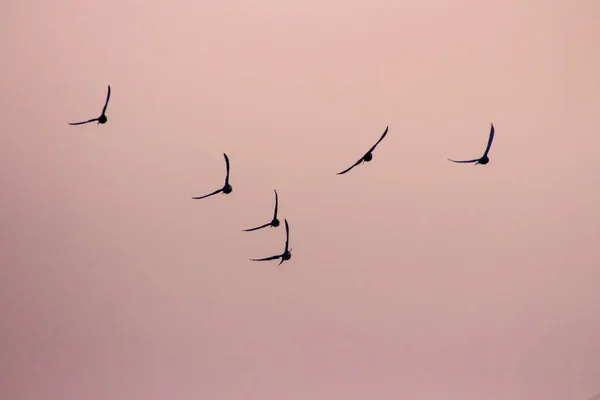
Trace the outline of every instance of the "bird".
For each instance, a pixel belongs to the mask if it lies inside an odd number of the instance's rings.
[[[488,163],[489,161],[488,153],[492,144],[493,138],[494,140],[494,135],[495,129],[493,123],[491,123],[491,127],[488,141],[486,149],[482,157],[477,159],[456,161],[458,160],[448,159],[448,160],[453,162],[456,163],[475,163],[474,165],[480,164],[484,165]]]
[[[378,141],[370,148],[368,152],[363,155],[364,156],[352,165],[352,166],[341,172],[337,173],[337,175],[341,175],[346,173],[350,171],[351,169],[360,164],[364,161],[365,162],[369,162],[371,161],[373,157],[372,153],[376,147],[384,138],[387,135],[389,126],[388,126]]]
[[[203,196],[197,197],[192,197],[192,199],[201,199],[223,192],[224,194],[228,194],[232,192],[232,187],[229,183],[229,173],[230,167],[229,160],[228,156],[224,153],[223,152],[226,164],[226,172],[225,185],[221,188],[209,194]]]
[[[283,253],[282,254],[264,258],[260,259],[251,259],[249,260],[256,261],[265,261],[274,260],[280,258],[282,259],[278,265],[280,265],[285,261],[290,259],[292,255],[291,253],[291,249],[288,249],[289,241],[289,227],[287,219],[284,219],[286,230],[286,238],[285,249]]]
[[[73,123],[69,123],[69,125],[79,125],[97,121],[97,124],[104,124],[107,122],[107,118],[105,113],[106,111],[110,96],[111,92],[111,88],[109,84],[108,86],[108,90],[106,99],[105,104],[103,108],[102,113],[99,117],[80,122]]]
[[[274,227],[278,227],[280,225],[280,221],[277,219],[278,207],[278,196],[276,190],[274,190],[275,194],[275,208],[273,218],[270,222],[260,226],[254,228],[243,230],[244,231],[248,232],[253,231],[264,228],[268,226]]]

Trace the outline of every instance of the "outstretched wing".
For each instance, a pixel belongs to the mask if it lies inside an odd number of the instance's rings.
[[[455,163],[470,163],[479,161],[481,159],[477,158],[479,159],[467,160],[457,160],[447,159]]]
[[[242,230],[248,232],[253,231],[267,227],[272,223],[268,223],[263,225],[262,225],[258,227],[244,230]]]
[[[192,197],[192,199],[202,199],[219,193],[223,190],[222,188],[217,190],[212,193],[203,196],[197,197]]]
[[[273,256],[259,259],[251,259],[249,260],[256,261],[266,261],[273,260],[277,259],[281,257],[281,255],[275,255],[277,256]]]
[[[492,143],[494,136],[494,132],[495,130],[493,124],[492,122],[491,126],[490,133],[487,146],[484,154],[484,158],[488,153],[492,144]]]
[[[105,104],[102,111],[102,115],[104,115],[106,111],[108,103],[110,98],[111,90],[110,85],[108,85],[108,90],[106,99]]]
[[[350,171],[351,169],[360,164],[363,162],[363,158],[361,158],[350,167],[345,170],[341,172],[337,173],[337,175],[341,175],[346,173]]]
[[[276,191],[277,190],[274,190],[276,199],[274,214],[273,220],[274,219],[278,218],[277,217],[278,209],[278,195]]]
[[[285,252],[289,251],[288,250],[289,242],[289,226],[287,220],[288,219],[285,219],[286,235]]]
[[[227,184],[229,181],[229,175],[230,167],[229,160],[228,156],[224,153],[224,157],[226,162],[226,176],[225,183]]]
[[[88,123],[96,121],[100,120],[98,119],[100,118],[96,118],[92,119],[85,121],[74,123],[69,123],[69,125],[79,125]]]
[[[384,139],[388,132],[389,126],[387,126],[384,132],[380,138],[370,149],[367,153],[369,153],[373,151],[380,142]]]

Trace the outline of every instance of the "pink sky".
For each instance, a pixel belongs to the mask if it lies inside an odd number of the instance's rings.
[[[95,2],[32,0],[0,4],[0,117],[0,227],[0,398],[10,400],[200,400],[363,400],[585,400],[600,391],[600,186],[598,117],[600,101],[600,3],[594,0],[316,1],[289,2],[110,0]],[[274,188],[279,192],[281,217],[289,220],[293,258],[281,266],[247,260],[281,253],[285,239],[284,227],[249,233],[240,231],[270,220]],[[233,194],[194,201],[189,198],[218,189],[224,177],[223,151],[230,156]],[[445,160],[475,158],[483,153],[491,121],[497,133],[486,166],[456,165]],[[389,124],[389,134],[374,153],[374,160],[342,176],[335,176],[369,149]],[[98,116],[109,84],[113,87],[106,125],[70,126],[66,123]]]

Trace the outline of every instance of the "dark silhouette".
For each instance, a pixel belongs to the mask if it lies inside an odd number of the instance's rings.
[[[475,163],[474,165],[480,164],[484,165],[488,163],[489,162],[488,153],[490,149],[494,136],[494,127],[492,122],[487,146],[485,151],[482,157],[477,159],[460,161],[449,159],[448,160],[453,162],[456,163]]]
[[[192,197],[192,199],[201,199],[223,192],[224,194],[228,194],[232,192],[232,187],[229,183],[229,172],[230,168],[228,156],[224,153],[224,157],[226,162],[226,172],[225,185],[220,189],[219,189],[212,193],[199,197]]]
[[[69,125],[79,125],[97,121],[97,124],[104,124],[107,122],[107,118],[105,114],[109,100],[111,92],[111,89],[109,84],[108,86],[108,91],[104,107],[103,106],[102,114],[97,118],[91,119],[86,121],[74,123],[69,123]]]
[[[285,261],[290,259],[292,255],[291,254],[291,249],[288,249],[289,241],[289,226],[286,218],[284,221],[285,222],[286,232],[286,238],[285,249],[283,253],[282,254],[260,259],[250,259],[253,261],[265,261],[274,260],[280,258],[282,259],[278,265],[280,265]]]
[[[368,152],[364,154],[365,155],[350,167],[343,171],[336,174],[339,175],[344,174],[350,171],[351,169],[360,164],[364,161],[365,162],[369,162],[371,161],[373,157],[372,153],[376,147],[384,138],[387,134],[389,126],[388,126],[379,140],[372,146]]]
[[[277,219],[278,205],[278,196],[276,190],[274,190],[275,194],[275,206],[274,215],[272,221],[268,223],[255,228],[254,228],[243,230],[244,231],[248,232],[253,231],[264,228],[268,226],[274,227],[278,227],[280,225],[280,221]]]

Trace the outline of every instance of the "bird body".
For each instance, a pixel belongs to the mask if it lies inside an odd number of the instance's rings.
[[[356,162],[351,166],[345,170],[341,172],[337,173],[337,175],[341,175],[346,173],[348,172],[356,166],[362,163],[363,162],[369,162],[373,159],[373,155],[372,153],[378,144],[384,139],[388,132],[389,126],[388,126],[378,141],[370,148],[368,152],[363,155],[363,157]]]
[[[281,259],[280,263],[277,265],[281,265],[284,261],[290,260],[292,255],[291,253],[291,249],[289,249],[289,226],[286,218],[284,221],[286,229],[286,240],[284,252],[281,254],[269,257],[258,259],[250,259],[253,261],[268,261],[272,260]]]
[[[107,118],[106,114],[105,114],[110,97],[111,93],[111,89],[110,85],[108,85],[108,89],[107,96],[105,102],[105,104],[103,108],[102,113],[99,117],[80,122],[73,123],[69,123],[69,125],[79,125],[97,121],[97,124],[104,124],[107,122]]]
[[[459,160],[447,159],[455,163],[474,163],[474,165],[480,164],[483,165],[489,163],[489,159],[488,155],[492,142],[493,142],[495,129],[493,123],[491,125],[490,132],[486,149],[482,157],[481,157],[477,159],[467,160],[463,160],[457,161]]]
[[[231,193],[233,189],[231,185],[229,183],[229,175],[230,167],[229,160],[228,156],[224,153],[224,157],[226,162],[226,174],[225,183],[223,187],[209,194],[203,196],[197,197],[192,197],[192,199],[202,199],[223,192],[221,193],[227,194]]]
[[[275,207],[273,219],[272,218],[271,222],[265,224],[254,228],[243,230],[244,231],[248,232],[258,230],[269,226],[273,227],[277,227],[280,225],[280,221],[277,219],[278,205],[278,196],[276,190],[274,190],[275,194]]]

